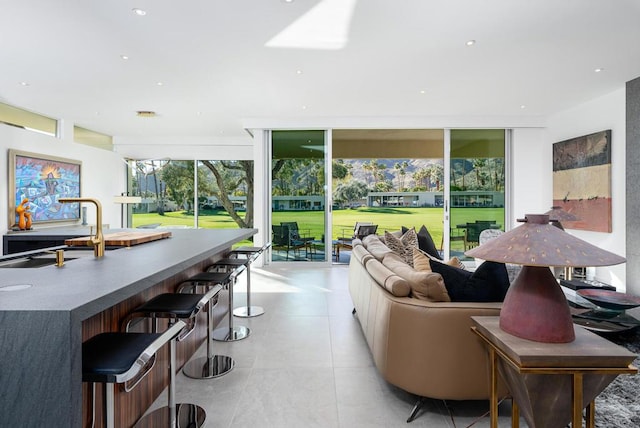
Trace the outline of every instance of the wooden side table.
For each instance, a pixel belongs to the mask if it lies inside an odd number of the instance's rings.
[[[497,428],[497,377],[499,371],[513,396],[512,427],[517,427],[520,413],[530,427],[565,427],[570,421],[573,427],[582,427],[582,409],[586,408],[586,428],[593,428],[595,424],[595,397],[620,374],[636,374],[638,369],[631,365],[637,355],[581,327],[575,327],[576,341],[559,344],[534,342],[508,334],[499,328],[499,317],[471,317],[475,325],[471,328],[489,347],[491,366],[491,428]]]

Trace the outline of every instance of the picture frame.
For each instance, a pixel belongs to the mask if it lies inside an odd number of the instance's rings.
[[[28,152],[9,148],[9,187],[9,228],[14,229],[18,228],[19,216],[16,209],[26,198],[28,202],[23,205],[27,209],[31,216],[32,227],[38,224],[47,223],[74,223],[81,219],[80,204],[62,204],[58,202],[59,197],[81,197],[81,184],[82,162],[77,160]]]
[[[553,206],[557,206],[576,217],[576,221],[563,221],[562,226],[566,229],[573,229],[612,233],[612,199],[611,176],[612,163],[611,150],[611,130],[609,129],[559,142],[553,144]]]

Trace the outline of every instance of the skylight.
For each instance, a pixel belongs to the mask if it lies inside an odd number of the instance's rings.
[[[266,47],[335,50],[344,48],[347,43],[353,13],[357,0],[323,0],[284,29],[265,44]]]

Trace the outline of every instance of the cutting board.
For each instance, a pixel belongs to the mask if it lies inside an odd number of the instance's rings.
[[[129,247],[131,246],[171,237],[171,232],[166,231],[160,232],[132,232],[128,231],[126,232],[119,232],[107,234],[104,235],[106,246],[124,246]],[[65,244],[71,246],[87,246],[87,242],[91,237],[84,237],[74,238],[65,240]]]

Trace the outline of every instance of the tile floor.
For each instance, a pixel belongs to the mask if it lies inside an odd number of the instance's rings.
[[[335,265],[331,267],[276,264],[262,269],[252,269],[252,304],[265,307],[265,315],[247,319],[235,318],[235,324],[251,327],[251,335],[247,339],[235,342],[215,342],[215,352],[232,356],[236,362],[234,370],[225,376],[208,380],[194,380],[179,374],[177,384],[177,400],[196,403],[207,411],[206,427],[297,428],[304,427],[343,428],[372,427],[489,427],[488,401],[445,402],[430,399],[413,423],[407,424],[406,420],[417,398],[385,382],[377,372],[357,320],[351,314],[353,306],[347,288],[347,265]],[[509,426],[510,403],[504,401],[500,408],[500,425]],[[236,285],[235,304],[240,307],[245,301],[245,284],[240,282]],[[166,398],[159,397],[157,404],[164,405]],[[195,356],[205,355],[204,345]]]

